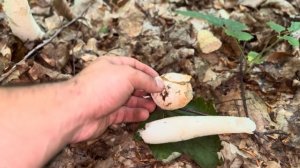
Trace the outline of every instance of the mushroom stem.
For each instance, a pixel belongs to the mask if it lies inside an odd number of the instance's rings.
[[[44,35],[45,34],[38,25],[32,15],[31,10],[30,12],[30,7],[27,0],[4,0],[4,11],[7,17],[9,24],[10,27],[14,35],[18,37],[22,40],[24,41],[41,39]]]
[[[198,137],[211,135],[233,133],[246,133],[251,134],[255,131],[256,127],[255,123],[251,119],[244,117],[219,116],[177,116],[154,121],[146,124],[144,130],[140,130],[139,133],[142,138],[146,143],[151,144],[159,144],[163,143],[176,142],[190,139]]]

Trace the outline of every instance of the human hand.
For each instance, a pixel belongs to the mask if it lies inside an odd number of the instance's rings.
[[[70,81],[75,88],[78,96],[80,96],[80,107],[74,115],[77,116],[79,126],[72,139],[72,142],[77,142],[97,137],[104,132],[109,125],[124,122],[137,122],[145,120],[148,118],[150,112],[154,110],[156,106],[153,100],[142,98],[149,93],[160,92],[164,89],[163,83],[159,77],[158,73],[148,66],[134,59],[127,57],[104,56],[99,58],[86,68],[78,75]]]

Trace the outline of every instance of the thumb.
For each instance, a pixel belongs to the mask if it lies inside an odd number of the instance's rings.
[[[130,75],[132,76],[129,78],[131,84],[134,88],[136,90],[138,89],[143,90],[149,93],[153,93],[160,92],[164,89],[164,84],[162,79],[158,76],[157,76],[154,78],[151,76],[141,71],[137,70],[136,69],[134,75]]]

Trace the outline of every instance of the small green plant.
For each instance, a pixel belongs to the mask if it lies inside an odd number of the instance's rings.
[[[247,54],[247,58],[248,62],[251,66],[257,64],[259,64],[263,62],[264,55],[277,44],[282,41],[286,41],[291,45],[294,47],[299,47],[299,40],[291,35],[300,30],[300,22],[291,22],[291,23],[290,27],[287,28],[272,21],[270,21],[266,23],[271,29],[277,33],[277,37],[276,41],[272,43],[267,45],[262,51],[258,53],[253,51],[251,51]]]
[[[291,45],[294,47],[299,47],[299,40],[291,35],[294,33],[300,30],[300,22],[291,22],[291,23],[290,27],[287,28],[280,25],[271,21],[267,23],[268,26],[276,32],[278,33],[277,38],[280,40],[285,40]]]
[[[246,32],[248,29],[247,25],[243,23],[230,19],[226,19],[217,17],[213,15],[199,12],[191,11],[176,11],[176,13],[186,16],[202,19],[206,20],[208,23],[216,27],[221,27],[227,35],[232,37],[236,39],[236,40],[240,42],[242,41],[246,42],[251,40],[253,37],[250,33]],[[247,56],[247,60],[250,66],[252,66],[255,64],[259,64],[263,62],[263,56],[272,48],[281,41],[284,40],[294,47],[299,47],[299,40],[296,38],[292,36],[292,34],[298,31],[300,31],[300,22],[292,22],[290,26],[290,27],[287,28],[274,22],[271,21],[267,23],[268,26],[277,33],[277,39],[276,41],[272,43],[267,45],[262,51],[258,52],[252,51],[248,52]],[[241,52],[244,53],[244,49],[240,46]]]
[[[203,19],[207,21],[209,23],[216,27],[220,27],[224,29],[225,33],[230,36],[233,37],[239,41],[248,41],[252,39],[253,37],[250,33],[245,32],[248,28],[246,24],[230,19],[226,19],[220,18],[210,14],[206,14],[198,12],[192,11],[176,11],[176,13],[187,16],[195,18]]]
[[[105,34],[109,32],[109,27],[105,25],[103,25],[103,26],[99,28],[98,33],[103,34]]]

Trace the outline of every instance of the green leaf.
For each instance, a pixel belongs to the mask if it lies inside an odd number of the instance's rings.
[[[252,39],[253,37],[252,35],[246,32],[238,31],[234,31],[230,29],[225,29],[225,33],[228,35],[233,37],[239,40],[240,41],[248,41]]]
[[[175,11],[175,12],[182,15],[191,17],[196,18],[203,19],[210,23],[211,24],[218,27],[222,27],[224,24],[224,19],[220,18],[210,14],[205,14],[200,12],[190,11],[182,11],[179,10]]]
[[[267,24],[270,28],[279,33],[285,30],[286,28],[272,21],[268,21],[270,22],[267,22]]]
[[[243,23],[230,19],[226,19],[225,18],[224,23],[227,29],[234,31],[240,31],[248,29],[248,27]]]
[[[99,29],[99,33],[104,34],[108,33],[109,31],[109,30],[108,26],[103,26]]]
[[[165,159],[175,151],[181,153],[185,154],[191,157],[200,167],[207,168],[216,168],[220,161],[219,161],[217,153],[221,148],[220,140],[218,136],[209,136],[205,137],[202,137],[180,142],[163,144],[151,145],[149,145],[151,150],[153,154],[158,160],[162,160]]]
[[[252,51],[250,51],[247,56],[248,61],[251,62],[256,59],[257,59],[257,58],[259,55],[259,53]]]
[[[217,115],[217,113],[215,109],[212,101],[205,101],[203,98],[199,97],[198,98],[190,102],[190,103],[184,108],[189,110],[198,111],[204,113],[208,115]]]
[[[287,29],[291,32],[294,32],[298,30],[300,30],[300,22],[292,22],[290,27]]]
[[[254,51],[250,51],[247,56],[247,59],[250,64],[258,64],[262,63],[262,60],[260,54]]]
[[[291,36],[285,35],[279,38],[289,41],[288,42],[288,43],[295,47],[298,47],[299,45],[299,40]]]
[[[220,140],[218,136],[208,136],[204,137],[195,138],[190,140],[172,143],[149,145],[150,148],[153,154],[156,159],[161,160],[165,159],[174,152],[177,152],[188,155],[190,157],[201,167],[210,168],[215,168],[220,162],[218,158],[217,153],[221,148],[221,144]],[[193,111],[199,111],[211,115],[215,115],[217,114],[212,102],[208,102],[201,98],[197,98],[189,103],[185,108],[185,109]],[[167,111],[158,109],[153,113],[152,113],[147,121],[142,123],[140,128],[143,128],[146,123],[159,119],[173,116],[184,115],[191,115],[190,113],[181,111],[182,110]]]

